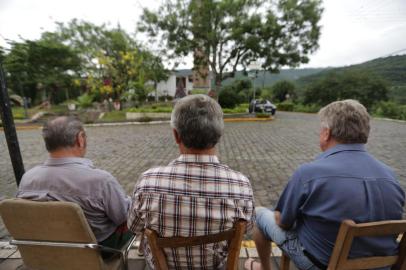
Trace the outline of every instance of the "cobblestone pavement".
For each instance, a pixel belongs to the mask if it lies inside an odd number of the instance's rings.
[[[257,205],[271,207],[276,201],[292,173],[300,164],[310,161],[319,153],[318,142],[318,121],[316,115],[309,114],[278,112],[274,121],[268,122],[253,122],[225,123],[225,133],[218,148],[220,160],[234,169],[242,172],[248,176],[251,180]],[[130,193],[140,174],[152,166],[165,165],[178,156],[178,151],[168,124],[140,125],[119,126],[87,127],[88,141],[88,153],[87,157],[93,160],[95,165],[112,173],[119,181],[127,192]],[[406,123],[380,120],[373,120],[371,134],[367,149],[379,159],[394,168],[399,177],[402,186],[406,188]],[[27,130],[17,132],[26,169],[43,162],[47,156],[40,134],[40,130]],[[3,131],[0,135],[0,197],[11,197],[17,191]],[[0,237],[6,233],[0,229]]]

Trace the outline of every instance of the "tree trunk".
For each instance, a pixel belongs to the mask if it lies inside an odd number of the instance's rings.
[[[157,83],[158,82],[154,81],[155,96],[155,102],[157,103],[159,101],[158,96]]]
[[[218,99],[218,97],[221,89],[222,83],[222,74],[215,74],[215,97],[217,101]]]

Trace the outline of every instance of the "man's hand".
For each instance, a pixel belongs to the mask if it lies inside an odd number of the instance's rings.
[[[276,223],[279,227],[285,230],[287,230],[291,227],[289,226],[287,226],[281,223],[281,213],[278,211],[274,211],[274,215]]]

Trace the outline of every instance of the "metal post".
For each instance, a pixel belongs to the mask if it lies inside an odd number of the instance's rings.
[[[16,180],[17,186],[18,186],[25,171],[21,154],[14,122],[12,114],[11,107],[6,85],[5,76],[2,65],[0,64],[0,113],[3,125],[5,135],[13,168]]]

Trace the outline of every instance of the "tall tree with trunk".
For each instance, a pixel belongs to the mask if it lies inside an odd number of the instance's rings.
[[[319,22],[322,11],[319,0],[281,0],[277,1],[255,0],[166,0],[156,12],[144,8],[141,22],[138,26],[138,30],[147,34],[153,44],[160,44],[162,50],[170,59],[190,56],[196,51],[203,52],[193,59],[196,66],[209,65],[214,76],[217,92],[220,88],[222,81],[228,77],[233,76],[238,68],[245,69],[252,61],[261,61],[263,69],[277,72],[282,66],[289,66],[293,67],[308,62],[308,55],[317,49],[320,32]]]

